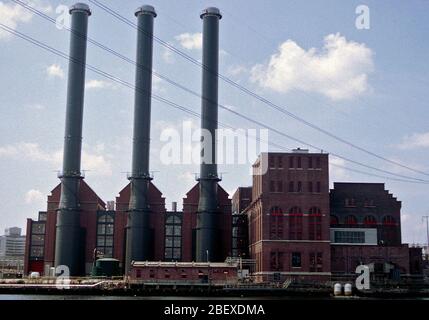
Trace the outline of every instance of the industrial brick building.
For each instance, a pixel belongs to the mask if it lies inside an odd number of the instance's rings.
[[[297,149],[292,153],[274,153],[262,154],[254,164],[252,202],[245,211],[247,215],[249,224],[249,249],[250,257],[256,260],[255,277],[259,280],[283,279],[287,277],[302,277],[318,279],[329,278],[330,274],[329,195],[328,155],[320,153],[309,153],[308,150]],[[266,168],[263,173],[260,168]]]
[[[419,273],[419,265],[421,265],[421,252],[416,254],[416,248],[411,248],[401,242],[401,219],[400,215],[401,203],[385,189],[383,183],[334,183],[334,187],[330,193],[331,219],[331,250],[332,272],[336,274],[353,274],[358,264],[372,264],[374,273],[390,273],[390,270],[397,270],[402,274]]]
[[[255,261],[251,271],[255,281],[283,281],[287,278],[318,280],[328,280],[332,273],[352,273],[356,265],[361,263],[388,264],[403,273],[419,272],[419,251],[401,244],[400,215],[401,204],[379,184],[334,183],[334,190],[329,190],[329,161],[327,153],[312,153],[299,148],[290,153],[262,153],[253,165],[252,186],[238,189],[231,199],[226,191],[220,186],[216,160],[216,139],[202,139],[200,173],[196,183],[183,199],[183,210],[167,211],[161,190],[156,187],[149,169],[153,39],[155,9],[148,5],[137,8],[137,52],[132,161],[131,171],[128,175],[129,183],[119,193],[115,205],[110,202],[106,204],[86,183],[81,173],[81,150],[84,96],[87,26],[91,11],[87,5],[79,3],[69,8],[72,18],[64,148],[63,169],[59,176],[61,183],[54,188],[48,198],[46,211],[40,212],[37,220],[28,219],[24,267],[25,274],[35,271],[45,275],[56,273],[56,267],[65,265],[69,267],[71,276],[89,275],[99,257],[115,259],[124,274],[139,278],[153,274],[155,278],[184,277],[195,280],[214,266],[219,272],[214,279],[219,280],[228,275],[237,276],[223,262],[245,259]],[[218,95],[219,21],[222,16],[217,8],[209,7],[199,15],[203,22],[203,65],[208,66],[202,71],[201,127],[215,137],[218,123]],[[209,151],[210,159],[204,159],[205,150]]]

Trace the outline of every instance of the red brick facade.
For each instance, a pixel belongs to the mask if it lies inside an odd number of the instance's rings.
[[[151,212],[150,221],[152,230],[153,248],[151,248],[152,254],[152,260],[159,261],[164,260],[164,222],[166,209],[165,206],[165,199],[162,195],[161,191],[151,182],[148,189],[148,201]],[[123,263],[125,258],[125,239],[127,219],[127,212],[129,208],[130,192],[130,183],[119,192],[119,195],[116,199],[115,226],[114,231],[114,257]]]
[[[408,244],[403,244],[405,245],[391,247],[387,246],[373,246],[351,245],[331,245],[331,263],[332,273],[355,274],[356,267],[361,264],[369,264],[373,263],[379,265],[380,267],[385,263],[394,264],[401,272],[401,274],[410,274],[410,256]]]
[[[167,282],[172,281],[176,282],[181,281],[188,283],[209,283],[214,284],[219,283],[223,284],[229,282],[235,282],[237,279],[237,266],[224,263],[206,263],[184,262],[137,262],[132,265],[131,278],[133,281],[156,282]]]
[[[186,196],[183,200],[183,213],[182,236],[182,261],[195,261],[194,256],[195,248],[194,244],[195,230],[197,223],[196,219],[199,199],[199,182],[186,194]],[[231,231],[232,227],[231,210],[231,201],[227,192],[218,184],[218,202],[220,219],[219,220],[219,229],[222,235],[221,237],[222,242],[218,245],[222,247],[223,255],[225,259],[231,255]]]
[[[254,170],[253,180],[252,203],[246,210],[249,222],[250,252],[251,258],[256,260],[255,275],[257,280],[264,281],[277,277],[280,281],[286,277],[313,278],[326,278],[330,276],[329,190],[328,155],[308,153],[299,150],[295,153],[271,153],[261,155],[253,166]],[[262,174],[257,174],[265,166],[268,171]]]
[[[93,259],[93,252],[96,245],[96,240],[97,212],[100,210],[105,210],[105,204],[89,186],[84,180],[81,179],[79,188],[80,208],[81,206],[80,219],[84,246],[82,252],[83,257],[82,268],[88,274],[91,270]],[[44,239],[44,247],[43,272],[49,268],[54,266],[55,250],[56,224],[57,210],[59,206],[61,191],[61,184],[59,184],[51,191],[51,195],[48,196],[47,207],[47,214]],[[35,263],[30,261],[29,254],[31,242],[31,226],[35,223],[31,220],[27,222],[27,233],[28,237],[26,245],[26,259],[24,268],[26,273],[30,272]],[[35,265],[40,269],[40,262]]]

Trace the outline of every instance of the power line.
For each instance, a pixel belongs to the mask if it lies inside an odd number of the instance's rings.
[[[289,135],[276,129],[233,110],[219,103],[219,107],[232,113],[248,121],[268,129],[282,136],[315,149],[321,149],[321,148]],[[331,152],[332,155],[349,162],[374,170],[391,175],[393,175],[401,178],[410,179],[422,182],[427,182],[424,180],[407,176],[381,169],[353,160],[335,153]],[[105,46],[92,39],[88,38],[88,41],[103,49],[136,66],[137,66],[136,62]],[[168,82],[200,98],[202,98],[199,94],[166,77],[154,72],[155,75]],[[155,99],[180,109],[182,107],[173,102],[156,95],[152,95]],[[108,75],[107,77],[113,81],[118,82],[126,86],[135,87],[131,84],[105,73],[104,76]],[[51,22],[55,23],[54,19],[42,13],[36,9],[32,8],[30,10]],[[61,52],[62,57],[67,59],[67,55]],[[71,32],[75,32],[67,27],[65,28]],[[22,3],[21,1],[13,0],[18,3]],[[50,47],[50,51],[54,50],[59,51]],[[80,37],[84,35],[76,34]],[[44,48],[48,45],[43,44]],[[89,66],[89,69],[95,67]],[[32,39],[32,42],[37,40]]]
[[[64,53],[29,36],[8,27],[1,23],[0,24],[0,28],[22,39],[50,52],[67,60],[70,60],[76,63],[84,64],[82,62],[77,60]],[[348,159],[334,153],[330,153],[333,155],[356,164],[362,165],[368,168],[386,173],[391,175],[395,175],[406,179],[398,179],[390,177],[379,176],[387,179],[399,181],[428,184],[428,181],[406,176],[396,174],[388,171],[365,165],[350,159]],[[135,91],[139,91],[147,93],[146,91],[136,87],[132,84],[126,81],[116,77],[106,72],[86,63],[85,66],[88,70],[92,71],[115,82],[127,87]],[[202,116],[198,113],[160,96],[152,93],[153,98],[158,101],[185,112],[199,118]],[[306,143],[295,138],[278,131],[277,130],[241,114],[235,111],[225,107],[228,110],[270,130],[276,131],[280,134],[304,144]],[[236,128],[222,124],[222,126],[229,127],[231,130]],[[353,170],[345,167],[339,166],[347,170]],[[376,176],[376,175],[369,173],[364,173],[366,174]],[[318,149],[315,145],[311,147]],[[357,172],[359,171],[355,170],[353,171]]]
[[[182,85],[175,81],[152,70],[148,70],[146,66],[139,65],[133,60],[102,44],[88,37],[86,37],[89,42],[127,62],[137,67],[141,67],[148,71],[152,72],[157,77],[201,99],[209,100],[196,92]],[[312,148],[320,150],[324,149],[309,143],[280,131],[261,122],[255,120],[239,112],[233,110],[222,104],[218,104],[219,107],[236,115],[248,121],[271,130],[272,131],[282,136]],[[332,155],[349,162],[374,170],[384,173],[407,179],[412,179],[418,181],[425,181],[425,180],[407,176],[371,166],[365,164],[338,154],[330,152]],[[36,14],[52,23],[56,23],[54,19],[36,9],[29,6],[18,0],[12,0]],[[79,34],[64,25],[64,28],[70,32],[74,33],[78,36],[83,37],[84,35]]]
[[[302,118],[289,111],[284,107],[278,105],[252,91],[223,75],[219,73],[215,73],[219,78],[236,88],[276,110],[332,138],[349,146],[379,159],[411,171],[424,175],[429,176],[429,173],[410,167],[390,159],[359,146],[336,135]],[[208,71],[213,73],[213,71],[209,69],[199,61],[186,54],[186,53],[178,49],[167,42],[152,34],[151,36],[154,40],[175,53],[181,56],[192,63],[197,65]],[[146,31],[141,29],[133,22],[124,17],[114,10],[96,0],[87,0],[113,16],[119,20],[143,33],[147,33]]]

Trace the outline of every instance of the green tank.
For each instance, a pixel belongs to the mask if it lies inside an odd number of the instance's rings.
[[[103,276],[108,277],[120,276],[121,274],[119,264],[119,260],[111,258],[103,258],[96,261],[92,271],[92,276],[97,277]]]

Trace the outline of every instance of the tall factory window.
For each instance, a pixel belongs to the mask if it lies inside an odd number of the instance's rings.
[[[302,240],[302,232],[303,228],[302,227],[302,223],[303,217],[301,208],[297,207],[294,207],[290,209],[289,214],[289,239],[292,240]]]
[[[299,252],[292,252],[292,257],[291,261],[293,269],[294,268],[300,268],[301,266],[301,253]]]
[[[308,159],[308,168],[312,169],[313,167],[313,159],[314,158],[310,157]]]
[[[274,169],[275,167],[275,158],[272,156],[270,156],[269,159],[269,167],[270,169]]]
[[[321,240],[322,236],[322,231],[321,222],[322,218],[320,209],[316,207],[311,207],[309,213],[309,239],[312,240]]]
[[[297,192],[302,192],[303,191],[302,188],[302,182],[300,181],[298,181],[297,186]]]
[[[33,222],[32,225],[31,229],[30,254],[30,258],[33,259],[39,260],[44,258],[44,254],[45,234],[45,221],[40,221],[36,222]]]
[[[165,248],[164,255],[166,261],[181,261],[182,241],[182,218],[180,214],[176,213],[167,213],[165,225]]]
[[[282,239],[283,237],[283,224],[284,222],[282,209],[276,206],[271,208],[270,213],[270,239],[276,240],[277,239]]]
[[[283,192],[283,181],[278,181],[277,184],[277,192]]]
[[[113,257],[113,248],[114,226],[114,212],[105,212],[101,211],[98,212],[97,225],[97,251],[102,252],[103,256],[109,258]]]
[[[318,252],[316,253],[312,252],[309,257],[310,259],[310,272],[322,272],[323,264],[323,259],[322,252]]]
[[[283,256],[282,252],[276,251],[272,251],[274,252],[270,252],[270,267],[271,271],[282,271],[283,267],[283,262],[282,260]]]
[[[321,169],[321,162],[320,157],[316,157],[316,168]]]
[[[282,156],[279,156],[278,159],[278,168],[282,169],[283,167],[283,161],[282,163],[283,159]]]
[[[294,192],[294,183],[295,182],[291,181],[290,180],[289,185],[288,191],[290,192]]]
[[[319,180],[316,184],[316,193],[321,193],[321,183]]]
[[[313,193],[313,183],[314,182],[310,181],[308,183],[308,191],[309,193]]]
[[[297,168],[302,168],[302,161],[301,157],[297,157]]]
[[[289,158],[289,168],[294,168],[294,157],[292,156],[290,157]]]
[[[374,216],[370,215],[366,216],[365,215],[364,221],[364,225],[376,225],[377,223],[376,218]]]
[[[357,224],[357,218],[353,215],[349,215],[347,216],[346,216],[345,220],[345,224],[349,226],[356,226]]]
[[[242,256],[247,248],[246,244],[247,242],[247,216],[244,214],[233,214],[232,217],[232,256],[237,257]]]
[[[270,184],[270,192],[275,192],[275,181],[272,181],[271,179]]]

